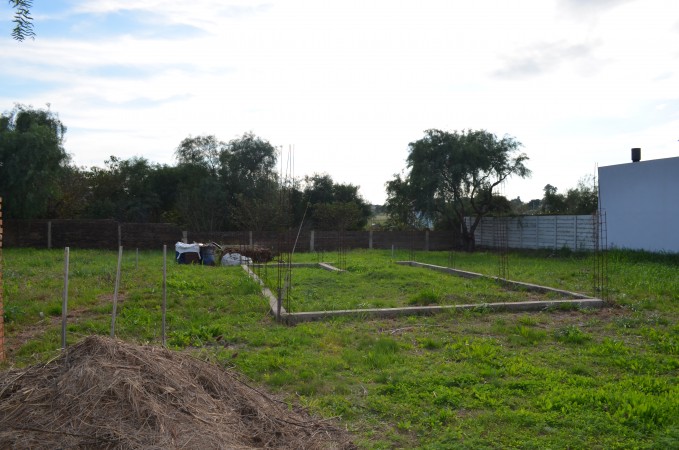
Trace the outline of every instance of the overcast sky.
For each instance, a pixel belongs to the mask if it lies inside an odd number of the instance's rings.
[[[289,0],[267,2],[208,0],[35,0],[33,10],[36,38],[22,43],[11,40],[11,7],[0,4],[0,111],[10,110],[16,102],[45,108],[48,103],[68,128],[65,146],[77,165],[101,165],[111,154],[123,158],[142,156],[153,162],[174,164],[174,150],[184,137],[211,134],[226,141],[250,131],[287,151],[294,145],[294,175],[329,173],[335,181],[357,184],[367,201],[380,204],[385,200],[384,183],[404,169],[409,143],[421,138],[425,129],[485,129],[501,137],[507,133],[523,143],[533,178],[507,182],[501,191],[509,198],[542,198],[542,189],[548,182],[564,192],[584,176],[594,174],[596,165],[628,163],[631,147],[642,147],[642,160],[679,156],[679,0],[419,0],[415,1]]]

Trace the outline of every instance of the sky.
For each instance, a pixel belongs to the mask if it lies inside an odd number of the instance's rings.
[[[679,1],[675,0],[321,0],[191,0],[33,0],[35,40],[12,41],[11,7],[0,4],[0,111],[9,111],[17,103],[54,110],[67,127],[65,146],[77,166],[102,166],[111,154],[122,159],[138,156],[160,164],[175,164],[174,149],[187,136],[214,135],[225,142],[251,131],[280,149],[283,161],[293,161],[294,176],[329,173],[336,182],[356,184],[369,203],[382,204],[386,198],[385,183],[407,168],[408,144],[422,138],[426,129],[459,130],[484,129],[499,137],[512,136],[522,143],[533,177],[506,181],[499,191],[508,198],[541,199],[546,183],[564,192],[601,166],[629,163],[631,147],[642,147],[642,160],[679,157]]]

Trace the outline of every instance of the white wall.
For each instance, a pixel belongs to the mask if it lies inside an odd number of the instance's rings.
[[[651,251],[679,252],[679,157],[601,167],[598,169],[599,181],[599,192],[601,207],[605,210],[608,234],[607,239],[609,247],[640,249]]]
[[[477,245],[492,248],[499,248],[506,244],[508,248],[521,249],[552,249],[556,250],[567,247],[573,250],[595,250],[595,222],[593,215],[551,215],[544,216],[494,217],[489,216],[483,217],[476,230],[475,235]],[[466,217],[468,227],[473,222],[473,218]]]

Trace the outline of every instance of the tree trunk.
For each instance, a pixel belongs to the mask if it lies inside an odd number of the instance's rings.
[[[473,232],[467,231],[462,234],[463,246],[464,250],[467,252],[474,252],[475,250],[475,236]]]

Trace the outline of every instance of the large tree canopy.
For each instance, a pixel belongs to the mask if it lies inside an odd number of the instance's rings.
[[[423,138],[409,144],[407,166],[410,171],[404,180],[399,176],[388,184],[388,206],[404,217],[426,217],[432,222],[453,219],[461,226],[463,243],[468,250],[474,250],[474,232],[482,217],[490,212],[496,203],[493,197],[495,188],[513,174],[522,177],[530,176],[530,172],[523,163],[529,158],[518,150],[522,145],[515,138],[507,136],[500,139],[485,130],[445,131],[431,129],[426,131]],[[409,216],[402,209],[411,204],[414,210]],[[465,216],[474,218],[470,224],[464,221]]]
[[[35,218],[47,216],[50,208],[60,197],[59,184],[60,175],[69,159],[62,145],[66,128],[52,111],[17,105],[12,111],[0,115],[0,196],[4,197],[6,218]]]
[[[181,142],[175,152],[181,177],[177,209],[178,214],[184,224],[192,229],[210,231],[236,228],[265,229],[278,219],[276,215],[278,186],[274,169],[276,164],[276,148],[265,140],[250,132],[245,134],[226,143],[217,139],[214,135],[188,137]]]
[[[155,164],[141,157],[123,159],[111,156],[102,167],[89,168],[72,166],[62,144],[66,129],[54,112],[18,105],[11,111],[0,115],[0,194],[3,198],[7,218],[18,219],[48,218],[111,219],[130,222],[172,222],[193,231],[244,230],[280,230],[303,224],[328,229],[356,229],[364,227],[371,209],[359,195],[357,185],[334,183],[330,175],[316,175],[300,180],[280,180],[276,171],[277,150],[269,142],[250,132],[226,142],[221,141],[213,135],[190,136],[180,142],[175,151],[177,164],[173,166]]]

